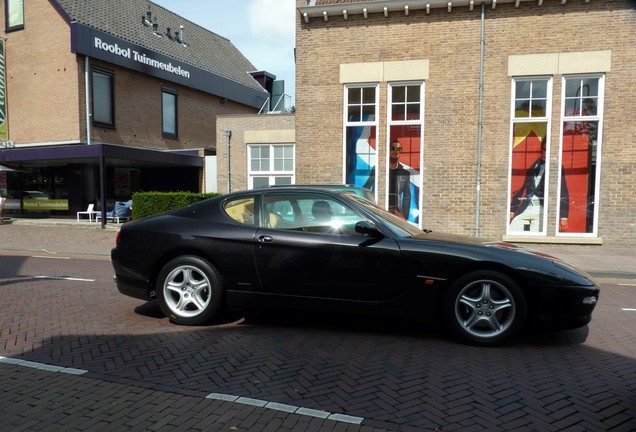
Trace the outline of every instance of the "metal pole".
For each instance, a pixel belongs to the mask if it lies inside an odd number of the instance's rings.
[[[228,180],[227,189],[227,193],[231,193],[231,163],[230,158],[231,138],[232,134],[231,130],[227,130],[224,132],[227,139],[227,176]]]
[[[480,67],[479,90],[479,103],[478,126],[478,141],[477,164],[476,195],[475,233],[475,237],[479,237],[480,217],[480,203],[481,181],[481,162],[482,158],[483,128],[483,104],[484,82],[484,56],[485,34],[485,3],[482,3],[481,10],[481,24],[480,47]]]
[[[103,152],[103,145],[100,145],[99,158],[99,166],[100,174],[99,176],[100,180],[101,210],[101,228],[104,229],[107,223],[106,218],[107,209],[106,206],[106,175],[105,158]]]
[[[90,106],[90,59],[87,55],[85,58],[85,88],[86,118],[86,122],[87,144],[90,145],[91,143],[91,130],[90,121],[91,117]]]

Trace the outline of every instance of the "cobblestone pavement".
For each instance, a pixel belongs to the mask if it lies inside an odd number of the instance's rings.
[[[545,247],[541,250],[563,257],[605,277],[601,279],[602,297],[590,326],[578,330],[548,334],[529,335],[507,348],[487,349],[459,345],[433,329],[413,329],[408,324],[319,316],[270,315],[248,320],[236,316],[207,327],[183,327],[170,324],[154,302],[145,303],[116,293],[108,254],[115,241],[116,229],[85,224],[9,224],[0,227],[0,431],[172,430],[215,431],[511,431],[636,431],[636,277],[630,278],[635,267],[628,249]],[[615,263],[624,258],[629,268]]]

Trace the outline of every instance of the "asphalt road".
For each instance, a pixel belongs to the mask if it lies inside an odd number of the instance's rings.
[[[107,254],[88,250],[102,241],[107,249],[115,234],[97,233],[95,242],[83,251],[33,247],[26,251],[8,250],[0,252],[0,370],[0,431],[118,430],[291,431],[636,431],[636,280],[603,278],[601,299],[589,327],[571,331],[526,336],[509,347],[490,349],[459,345],[434,329],[413,328],[404,323],[315,315],[271,314],[247,321],[236,315],[207,327],[183,327],[170,324],[154,302],[146,303],[117,294],[112,278],[112,270]]]

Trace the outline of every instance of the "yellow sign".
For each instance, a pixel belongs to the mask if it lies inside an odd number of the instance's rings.
[[[68,199],[24,199],[22,204],[23,210],[68,210]]]

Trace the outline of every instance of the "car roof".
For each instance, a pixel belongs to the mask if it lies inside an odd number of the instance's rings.
[[[370,190],[350,184],[297,184],[293,185],[273,185],[268,187],[273,188],[287,188],[295,190],[302,189],[306,189],[313,190],[317,189],[331,191],[352,193],[372,201],[375,202],[375,198],[373,193]]]

